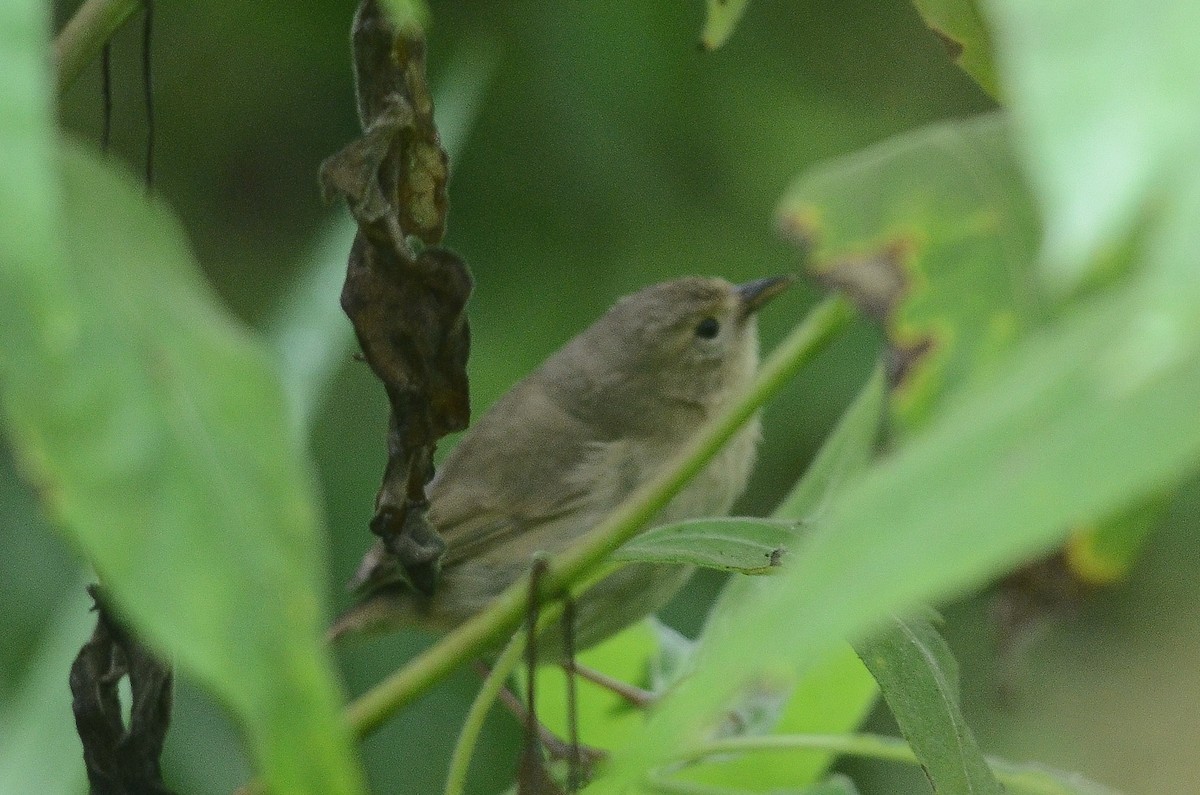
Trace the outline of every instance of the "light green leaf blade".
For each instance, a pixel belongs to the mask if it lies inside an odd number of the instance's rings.
[[[860,655],[877,682],[890,710],[936,792],[1000,795],[1005,792],[994,776],[962,714],[959,699],[958,667],[952,653],[928,617],[892,617],[882,632],[856,645]]]
[[[1114,385],[1105,360],[1137,322],[1142,296],[1134,286],[1102,293],[1020,346],[989,382],[956,395],[945,412],[898,452],[878,463],[838,499],[827,520],[804,537],[788,567],[770,580],[781,585],[739,601],[695,672],[668,695],[646,726],[612,756],[609,777],[597,782],[594,792],[610,791],[633,784],[705,737],[740,690],[752,683],[801,674],[831,653],[841,639],[865,634],[892,613],[978,585],[1017,562],[1061,543],[1066,524],[1105,513],[1176,478],[1200,460],[1200,425],[1194,422],[1194,408],[1200,400],[1200,351],[1193,349],[1148,379]],[[776,617],[796,616],[784,632]],[[751,658],[741,652],[746,647],[761,650]]]
[[[854,401],[848,408],[814,459],[795,486],[780,502],[773,514],[776,519],[801,522],[812,522],[822,517],[841,491],[867,467],[874,454],[881,427],[886,396],[886,385],[882,367],[877,367]]]
[[[993,58],[991,41],[989,32],[975,0],[913,0],[913,4],[928,26],[942,41],[952,59],[965,71],[991,96],[999,98],[999,87]]]
[[[659,638],[651,619],[646,619],[576,656],[578,662],[624,683],[649,690],[651,685],[648,679],[648,663],[660,650]],[[644,721],[644,713],[613,692],[576,677],[578,725],[582,742],[601,748],[613,747]],[[568,737],[566,675],[560,666],[548,665],[537,669],[537,703],[539,720],[562,737]],[[525,685],[524,671],[520,671],[519,680]]]
[[[1127,577],[1153,530],[1159,523],[1170,504],[1170,498],[1174,493],[1174,489],[1136,501],[1097,523],[1076,526],[1064,550],[1066,563],[1078,579],[1087,585],[1097,587],[1112,585]]]
[[[843,774],[837,774],[832,776],[824,782],[803,790],[804,795],[859,795],[859,791],[852,780]]]
[[[347,730],[339,716],[341,698],[322,639],[322,558],[312,480],[300,443],[288,426],[278,379],[261,345],[221,311],[200,278],[175,221],[159,206],[145,200],[143,188],[70,146],[61,155],[67,254],[63,261],[6,273],[0,313],[19,329],[1,351],[5,408],[15,448],[29,479],[38,485],[49,510],[91,560],[121,612],[155,645],[219,694],[245,725],[253,754],[273,789],[282,792],[361,793],[363,785]]]
[[[0,164],[0,250],[0,287],[35,291],[39,300],[55,293],[61,282],[58,266],[62,247],[58,233],[59,191],[54,160],[57,133],[53,113],[49,50],[50,28],[49,12],[45,4],[27,0],[0,4],[0,63],[4,64],[4,79],[0,84]],[[13,313],[0,313],[0,332],[5,340],[30,331],[21,327]],[[39,331],[48,335],[60,334],[63,317],[40,317]],[[36,278],[21,278],[36,273]]]
[[[88,790],[86,771],[82,761],[82,751],[71,714],[65,676],[80,647],[90,636],[95,624],[95,615],[89,612],[90,603],[81,581],[76,591],[65,596],[48,621],[48,628],[38,652],[31,657],[27,672],[13,697],[0,706],[0,724],[6,729],[0,736],[0,795],[24,795],[28,793],[54,793],[58,795],[81,795]]]
[[[1118,791],[1093,781],[1080,774],[1061,771],[1039,765],[1014,763],[1007,760],[989,757],[988,762],[1004,785],[1009,795],[1121,795]]]
[[[705,49],[710,51],[718,49],[728,40],[745,11],[750,0],[706,0],[706,19],[701,38],[701,44]]]
[[[1048,304],[1038,295],[1033,263],[1038,237],[1038,223],[1032,198],[1011,152],[1009,122],[1003,114],[990,114],[975,119],[932,125],[810,169],[790,186],[776,212],[781,227],[807,251],[806,270],[820,283],[845,291],[866,314],[883,326],[889,345],[889,378],[893,387],[891,403],[899,434],[913,432],[932,415],[947,392],[984,378],[1012,345],[1047,316]]]
[[[1194,187],[1200,175],[1200,106],[1195,101],[1195,86],[1200,83],[1200,62],[1194,39],[1200,27],[1200,4],[1192,2],[1131,3],[1124,0],[982,0],[992,22],[1006,99],[1021,123],[1019,141],[1046,220],[1045,272],[1053,284],[1070,289],[1088,277],[1154,213],[1174,201],[1176,192]],[[1189,228],[1192,247],[1200,234],[1192,223]]]
[[[613,554],[612,559],[621,562],[668,563],[685,564],[745,574],[765,574],[780,566],[785,545],[800,531],[795,522],[747,517],[717,517],[708,519],[692,520],[651,528],[625,544]]]
[[[874,680],[849,645],[842,645],[836,652],[800,676],[782,675],[764,679],[732,705],[741,714],[750,706],[759,712],[774,710],[773,719],[755,721],[776,733],[840,734],[857,728],[875,702],[877,690]],[[860,474],[872,457],[882,418],[886,392],[882,368],[877,369],[840,420],[805,473],[773,514],[776,519],[801,523],[806,529],[820,523],[833,500]],[[802,755],[779,755],[728,758],[679,772],[679,778],[700,783],[736,787],[751,782],[760,787],[791,787],[817,782],[834,762],[833,754],[810,753]],[[698,659],[711,652],[711,648],[734,631],[725,623],[739,620],[738,603],[775,589],[774,578],[749,578],[731,577],[710,613],[699,643]],[[779,625],[782,632],[790,622],[781,616]]]

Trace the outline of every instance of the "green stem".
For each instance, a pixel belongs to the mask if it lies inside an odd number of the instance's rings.
[[[877,759],[885,761],[916,764],[917,760],[911,748],[902,739],[871,734],[821,735],[793,734],[732,737],[711,741],[697,747],[680,757],[678,761],[688,764],[708,761],[711,757],[752,752],[810,750]]]
[[[779,391],[853,316],[852,308],[842,298],[828,298],[783,340],[764,364],[752,386],[730,410],[701,428],[688,448],[667,466],[659,477],[641,487],[600,524],[553,561],[543,578],[542,593],[552,598],[573,583],[579,583],[603,563],[609,554],[643,528],[769,398]],[[354,733],[361,738],[380,726],[389,716],[412,701],[464,661],[477,657],[512,633],[521,622],[528,601],[529,583],[524,577],[504,591],[487,609],[473,617],[415,659],[346,707],[345,716]]]
[[[469,765],[486,717],[509,676],[521,659],[526,646],[526,634],[517,632],[498,658],[477,694],[466,716],[453,751],[449,767],[444,791],[445,795],[461,795],[464,791]]]
[[[868,758],[911,765],[920,764],[911,747],[901,738],[866,733],[838,735],[811,735],[799,734],[732,737],[708,742],[693,749],[676,760],[683,764],[703,763],[717,757],[754,752],[769,752],[806,750]],[[1076,795],[1080,790],[1071,787],[1055,772],[1040,767],[1016,764],[1006,760],[988,757],[987,761],[999,781],[1014,795]],[[1106,791],[1097,787],[1094,791]]]
[[[104,45],[134,12],[143,5],[142,0],[85,0],[56,37],[54,44],[54,58],[57,92],[62,95],[79,75],[87,64],[97,57]]]

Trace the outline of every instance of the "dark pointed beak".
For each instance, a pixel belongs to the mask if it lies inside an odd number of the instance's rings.
[[[793,275],[788,274],[760,279],[735,286],[735,291],[740,298],[743,308],[742,312],[743,316],[748,316],[756,312],[772,299],[790,287],[798,279]]]

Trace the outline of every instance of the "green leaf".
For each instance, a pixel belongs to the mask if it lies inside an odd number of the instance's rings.
[[[706,6],[707,10],[706,20],[701,37],[701,44],[707,50],[711,51],[717,49],[727,41],[746,9],[749,0],[707,0]]]
[[[795,522],[747,517],[717,517],[708,519],[692,520],[652,528],[626,543],[613,554],[612,560],[626,562],[667,563],[685,564],[745,574],[765,574],[779,567],[786,543],[800,531]]]
[[[651,683],[647,681],[647,662],[659,652],[659,637],[651,619],[646,619],[576,656],[579,663],[633,686],[649,689]],[[644,713],[610,690],[576,677],[577,711],[581,742],[604,749],[619,744],[622,738],[644,721]],[[566,674],[560,666],[546,665],[537,670],[537,704],[539,720],[562,737],[568,737]],[[525,686],[524,669],[518,671],[518,680]]]
[[[914,5],[928,26],[943,42],[952,60],[971,76],[985,91],[994,97],[999,97],[999,90],[993,58],[990,36],[975,0],[913,0]]]
[[[1010,795],[1119,795],[1118,791],[1097,783],[1077,773],[1065,772],[1034,764],[1019,764],[989,756],[988,761],[1004,785],[1006,792]]]
[[[758,682],[731,705],[731,710],[744,717],[750,709],[759,714],[751,728],[778,733],[845,733],[858,727],[875,702],[877,690],[874,680],[850,647],[842,645],[836,653],[800,676],[779,675]],[[832,500],[865,468],[873,453],[883,413],[885,387],[882,369],[877,369],[838,423],[803,476],[773,514],[778,521],[801,522],[804,527],[821,522]],[[760,787],[793,787],[817,782],[833,762],[833,754],[812,753],[801,756],[734,757],[680,772],[678,777],[691,782],[736,787],[751,782]],[[772,578],[730,578],[709,615],[693,659],[700,660],[733,631],[725,623],[738,620],[738,603],[775,588]]]
[[[0,724],[6,729],[0,736],[0,794],[51,793],[58,795],[80,795],[88,791],[86,770],[81,758],[81,748],[66,702],[66,675],[81,646],[90,636],[95,624],[95,615],[89,611],[90,601],[82,583],[65,596],[47,622],[47,631],[37,652],[31,658],[13,696],[0,706]]]
[[[162,207],[145,199],[142,187],[72,146],[61,154],[64,208],[55,228],[71,232],[61,238],[67,254],[59,261],[46,254],[0,273],[0,313],[14,332],[0,350],[6,417],[19,461],[57,519],[93,564],[119,609],[149,641],[218,693],[247,729],[252,752],[274,792],[355,793],[364,786],[339,709],[342,700],[322,637],[323,564],[311,473],[299,441],[288,426],[278,379],[262,346],[222,311],[198,274],[178,226]]]
[[[776,519],[801,522],[812,522],[822,517],[841,491],[867,467],[873,457],[881,426],[886,392],[883,368],[877,367],[854,401],[847,409],[830,435],[822,445],[820,450],[795,486],[780,502],[773,514]]]
[[[5,77],[0,83],[0,155],[0,241],[0,267],[15,276],[39,270],[44,271],[30,289],[52,291],[61,280],[55,267],[61,255],[61,241],[56,233],[60,198],[53,157],[57,133],[53,116],[49,10],[43,2],[19,1],[0,4],[0,59]],[[0,333],[6,341],[31,331],[21,327],[12,313],[0,313]],[[53,317],[42,319],[52,327],[40,330],[49,334],[55,333]]]
[[[768,581],[775,587],[742,597],[713,628],[713,636],[693,675],[668,694],[642,731],[633,734],[613,756],[600,792],[633,784],[705,736],[746,686],[802,674],[832,652],[843,638],[861,637],[891,614],[980,585],[999,572],[1061,543],[1066,525],[1105,514],[1176,479],[1200,460],[1200,425],[1193,420],[1200,397],[1200,345],[1175,350],[1148,372],[1129,379],[1114,366],[1131,339],[1142,332],[1144,285],[1132,282],[1101,292],[1027,340],[996,367],[992,378],[948,398],[943,412],[891,456],[880,461],[838,497],[825,521],[816,523],[789,554],[789,565]]]
[[[843,774],[835,774],[823,782],[803,790],[804,795],[859,795],[859,791],[852,780]]]
[[[1169,206],[1180,200],[1200,182],[1200,104],[1195,102],[1195,86],[1200,84],[1200,62],[1195,45],[1195,32],[1200,29],[1200,4],[1193,2],[1132,3],[1125,0],[985,0],[982,5],[992,21],[1005,96],[1021,124],[1019,142],[1045,217],[1044,265],[1051,283],[1069,289],[1085,279],[1150,218],[1170,214]],[[1191,244],[1192,252],[1200,235],[1193,211],[1182,230]]]
[[[988,793],[999,795],[1005,791],[996,780],[963,716],[959,703],[959,687],[957,661],[931,621],[925,617],[909,618],[892,617],[884,631],[857,645],[859,653],[879,685],[881,692],[906,739],[909,743],[935,791],[941,793]]]
[[[1038,230],[1034,205],[1010,149],[1009,123],[1002,114],[993,114],[971,120],[937,124],[823,164],[805,173],[789,188],[778,209],[779,225],[807,251],[806,269],[818,282],[846,291],[866,315],[882,324],[889,343],[889,376],[893,384],[892,407],[900,433],[913,432],[932,416],[947,391],[983,379],[1020,338],[1047,317],[1049,305],[1037,294],[1033,266]]]
[[[1065,560],[1075,577],[1089,586],[1102,586],[1111,585],[1126,578],[1137,559],[1151,532],[1160,522],[1170,503],[1170,497],[1175,493],[1174,489],[1139,500],[1097,523],[1075,527],[1065,549]]]

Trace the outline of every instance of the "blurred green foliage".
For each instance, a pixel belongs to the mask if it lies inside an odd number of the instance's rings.
[[[479,284],[471,309],[475,344],[470,365],[474,405],[480,410],[623,293],[669,276],[704,272],[741,280],[800,268],[797,252],[772,229],[773,210],[795,173],[930,122],[976,115],[994,105],[946,56],[945,48],[907,2],[755,0],[723,48],[708,54],[696,47],[705,20],[702,3],[501,4],[431,1],[431,82],[457,116],[442,127],[475,117],[453,166],[449,244],[469,261]],[[280,306],[310,271],[341,209],[320,206],[315,175],[319,161],[356,135],[346,32],[354,4],[214,3],[160,5],[155,42],[158,190],[181,218],[202,267],[224,301],[248,324],[274,334]],[[1015,705],[1001,710],[994,696],[999,670],[982,601],[971,598],[949,608],[947,633],[961,661],[965,711],[985,752],[1080,770],[1134,794],[1200,791],[1193,722],[1200,634],[1188,618],[1199,609],[1196,488],[1188,488],[1173,504],[1127,583],[1087,604],[1031,648]],[[0,571],[0,726],[0,771],[22,770],[26,778],[0,778],[0,792],[82,792],[85,786],[66,697],[66,665],[86,635],[81,565],[47,525],[30,484],[21,482],[6,449],[0,457]],[[342,363],[313,406],[311,436],[331,549],[328,588],[331,610],[348,604],[341,588],[368,539],[366,524],[383,460],[385,401],[365,367],[338,353]],[[739,510],[764,516],[797,477],[873,365],[882,337],[865,323],[835,345],[768,409],[760,468]],[[376,792],[436,792],[460,721],[477,682],[463,671],[398,716],[364,745],[368,772]],[[183,681],[165,757],[168,782],[185,793],[226,793],[249,776],[229,715],[191,682]],[[115,38],[115,158],[140,169],[143,128],[135,30],[131,25]],[[429,640],[409,634],[364,642],[341,653],[347,687],[358,692],[394,669]],[[506,715],[493,716],[471,772],[474,792],[497,792],[508,784],[516,757],[517,727]],[[95,141],[100,124],[98,76],[87,73],[63,100],[59,116],[71,135]],[[1059,283],[1082,279],[1079,253],[1114,243],[1089,227],[1063,224],[1053,239]],[[668,608],[667,621],[694,635],[722,578],[706,573]],[[863,793],[927,792],[919,772],[851,763]],[[763,315],[763,336],[768,347],[800,318],[819,292],[815,286]],[[1094,189],[1112,193],[1111,213],[1127,210],[1159,183],[1130,183],[1120,171]],[[1014,100],[1031,116],[1054,104],[1054,96],[1030,91]],[[1134,85],[1113,91],[1112,125],[1125,121]],[[1068,151],[1042,148],[1048,172],[1070,173]],[[1178,235],[1194,217],[1166,197],[1176,225],[1152,231]],[[1069,53],[1090,39],[1065,27],[1056,46]],[[1040,197],[1070,221],[1067,199],[1044,186]],[[1163,32],[1177,47],[1193,19],[1181,16]],[[1036,3],[1013,3],[1012,30]],[[28,696],[53,692],[59,682],[61,704]],[[1046,125],[1069,128],[1069,109]],[[1194,87],[1196,81],[1163,79],[1164,85]],[[1176,151],[1174,138],[1151,152]],[[1127,227],[1106,226],[1119,242]],[[12,746],[10,726],[28,745]],[[59,22],[74,4],[56,5]]]

